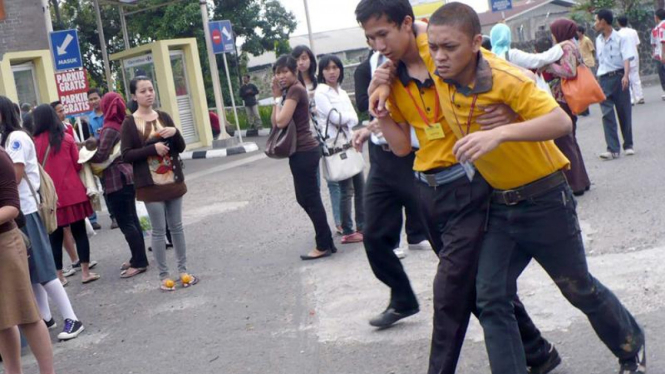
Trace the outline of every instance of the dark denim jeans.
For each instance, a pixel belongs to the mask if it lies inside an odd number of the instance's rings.
[[[608,151],[614,153],[620,153],[621,147],[618,135],[615,113],[615,108],[624,142],[623,149],[633,148],[632,123],[632,111],[630,93],[629,87],[623,90],[621,82],[623,75],[617,75],[609,77],[603,77],[599,78],[600,85],[607,99],[601,103],[602,116],[605,138]]]
[[[622,359],[633,358],[644,342],[644,335],[634,318],[611,291],[604,286],[589,273],[576,211],[576,204],[568,184],[563,184],[539,196],[512,206],[491,203],[488,226],[481,250],[477,280],[477,302],[486,342],[492,374],[526,374],[526,362],[512,304],[516,291],[516,280],[532,258],[538,262],[553,280],[565,298],[587,316],[597,335],[616,357]]]

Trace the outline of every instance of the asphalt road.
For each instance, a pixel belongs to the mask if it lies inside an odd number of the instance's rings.
[[[129,253],[119,230],[108,230],[108,216],[100,215],[104,229],[92,239],[92,258],[100,261],[101,281],[83,286],[76,275],[67,288],[77,313],[87,328],[77,340],[54,344],[58,373],[104,374],[109,373],[192,373],[377,374],[426,372],[431,324],[431,282],[437,261],[433,253],[412,251],[403,262],[421,301],[421,313],[387,330],[377,331],[369,326],[366,320],[386,307],[388,290],[372,276],[361,244],[340,246],[338,255],[313,263],[304,263],[297,257],[313,247],[313,230],[303,211],[296,205],[288,162],[268,159],[259,152],[220,159],[186,161],[188,192],[184,201],[189,269],[203,280],[193,288],[170,293],[160,293],[156,268],[130,280],[119,279],[120,266]],[[664,160],[665,108],[659,87],[645,88],[647,104],[634,107],[634,134],[636,155],[609,162],[600,161],[596,155],[605,150],[599,106],[592,107],[592,116],[580,119],[578,137],[593,184],[591,191],[579,199],[578,211],[586,239],[590,267],[595,276],[612,288],[637,317],[647,333],[649,373],[665,374],[665,328],[662,321],[665,309],[664,222],[665,177],[660,164]],[[602,374],[618,372],[616,360],[598,340],[584,317],[567,303],[537,265],[530,266],[520,280],[520,294],[530,313],[547,338],[555,342],[565,362],[553,374]],[[480,327],[473,321],[467,337],[458,374],[489,374]],[[26,373],[38,372],[32,357],[25,356]],[[324,182],[323,195],[328,208],[329,197]],[[266,138],[250,138],[263,147]],[[169,250],[169,262],[174,266],[173,252]],[[56,310],[56,320],[63,325]]]

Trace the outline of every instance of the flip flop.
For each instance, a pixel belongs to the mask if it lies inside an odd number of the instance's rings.
[[[187,288],[197,284],[200,280],[199,278],[191,274],[188,275],[193,279],[188,283],[182,283],[183,288]]]
[[[134,271],[130,273],[130,269],[122,270],[120,277],[123,278],[130,278],[140,274],[146,272],[147,269],[145,268],[134,268]]]
[[[82,281],[83,284],[87,284],[95,281],[101,278],[102,277],[98,274],[92,273],[90,278]]]
[[[176,290],[175,283],[174,281],[174,287],[167,287],[165,284],[166,279],[162,281],[160,287],[161,290],[167,292],[171,292]]]

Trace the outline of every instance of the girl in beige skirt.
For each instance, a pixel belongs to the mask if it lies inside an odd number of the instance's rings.
[[[19,326],[25,336],[38,363],[40,374],[54,374],[52,348],[48,331],[45,324],[41,319],[32,289],[29,274],[26,247],[15,221],[19,213],[19,199],[13,163],[4,150],[0,147],[0,354],[3,359],[5,374],[21,374]],[[15,114],[0,111],[0,131],[2,128],[2,119]]]

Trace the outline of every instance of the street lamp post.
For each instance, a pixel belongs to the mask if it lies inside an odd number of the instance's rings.
[[[302,0],[304,1],[304,5],[308,30],[308,36],[310,45],[310,49],[311,49],[315,57],[316,55],[315,48],[312,33],[310,18],[310,16],[308,8],[308,0]]]
[[[99,0],[94,0],[94,6],[96,15],[97,25],[103,61],[107,83],[107,87],[109,91],[114,90],[115,84],[111,72],[110,66],[103,29],[100,9],[99,4]]]

